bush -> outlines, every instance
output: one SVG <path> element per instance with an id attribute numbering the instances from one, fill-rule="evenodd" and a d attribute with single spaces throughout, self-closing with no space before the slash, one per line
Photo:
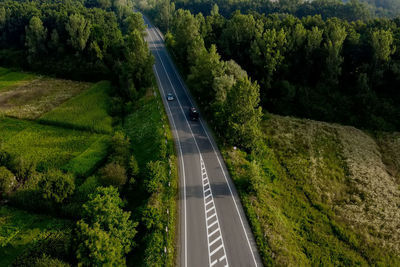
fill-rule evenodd
<path id="1" fill-rule="evenodd" d="M 12 164 L 12 163 L 14 159 L 12 155 L 6 151 L 0 150 L 0 165 L 3 166 L 10 168 L 11 168 Z"/>
<path id="2" fill-rule="evenodd" d="M 110 160 L 114 162 L 116 162 L 122 165 L 126 165 L 127 161 L 130 157 L 130 142 L 129 138 L 123 133 L 118 131 L 117 130 L 111 139 L 111 148 L 110 146 L 111 151 Z"/>
<path id="3" fill-rule="evenodd" d="M 139 168 L 138 163 L 135 157 L 133 155 L 130 157 L 129 164 L 129 173 L 131 178 L 130 178 L 129 182 L 134 185 L 135 179 L 139 173 Z"/>
<path id="4" fill-rule="evenodd" d="M 21 157 L 15 157 L 11 163 L 10 169 L 14 172 L 18 180 L 22 181 L 26 181 L 27 180 L 36 173 L 36 163 L 34 162 Z"/>
<path id="5" fill-rule="evenodd" d="M 122 209 L 123 203 L 116 188 L 112 187 L 102 188 L 104 187 L 98 187 L 95 194 L 91 194 L 87 203 L 83 205 L 83 219 L 77 223 L 77 240 L 78 247 L 76 251 L 78 260 L 80 266 L 125 266 L 125 260 L 124 255 L 130 251 L 134 244 L 133 239 L 136 234 L 136 226 L 138 225 L 130 220 L 130 212 L 126 212 Z"/>
<path id="6" fill-rule="evenodd" d="M 125 184 L 127 180 L 126 169 L 122 166 L 117 163 L 113 162 L 109 163 L 104 167 L 100 170 L 101 179 L 100 179 L 103 185 L 109 186 L 110 185 L 118 187 L 123 185 Z"/>
<path id="7" fill-rule="evenodd" d="M 167 178 L 167 174 L 166 170 L 165 165 L 162 161 L 158 161 L 154 162 L 152 161 L 147 164 L 148 175 L 147 173 L 148 178 L 145 180 L 145 184 L 146 190 L 150 193 L 160 192 L 163 187 L 163 183 L 165 182 Z"/>
<path id="8" fill-rule="evenodd" d="M 61 203 L 67 198 L 72 195 L 75 189 L 75 185 L 73 177 L 71 175 L 62 173 L 60 170 L 50 170 L 44 174 L 42 179 L 39 184 L 41 189 L 43 198 L 46 199 L 50 199 L 57 203 Z"/>
<path id="9" fill-rule="evenodd" d="M 14 186 L 16 181 L 15 178 L 14 174 L 6 168 L 4 167 L 0 167 L 0 193 L 3 193 L 7 194 L 11 191 Z"/>
<path id="10" fill-rule="evenodd" d="M 50 266 L 55 267 L 66 267 L 70 266 L 70 265 L 58 259 L 53 258 L 45 254 L 43 254 L 40 258 L 36 258 L 33 264 L 34 267 L 46 267 Z"/>

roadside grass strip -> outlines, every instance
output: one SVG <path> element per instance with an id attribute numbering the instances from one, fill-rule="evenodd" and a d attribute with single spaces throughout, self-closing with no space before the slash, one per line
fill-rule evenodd
<path id="1" fill-rule="evenodd" d="M 0 144 L 2 149 L 30 161 L 35 161 L 39 170 L 44 170 L 50 168 L 59 168 L 65 165 L 72 159 L 78 156 L 91 146 L 90 145 L 99 139 L 100 135 L 87 132 L 37 124 L 32 122 L 18 121 L 14 119 L 6 118 L 0 118 Z"/>
<path id="2" fill-rule="evenodd" d="M 15 87 L 15 86 L 19 86 L 24 84 L 38 76 L 36 76 L 31 74 L 19 72 L 10 72 L 0 76 L 0 92 L 3 91 L 8 90 Z"/>
<path id="3" fill-rule="evenodd" d="M 0 210 L 0 266 L 11 266 L 14 259 L 21 255 L 24 251 L 37 242 L 43 240 L 49 236 L 50 234 L 62 231 L 71 224 L 66 220 L 57 219 L 47 216 L 33 214 L 13 208 L 2 206 Z"/>
<path id="4" fill-rule="evenodd" d="M 63 127 L 90 131 L 100 133 L 104 133 L 108 134 L 112 132 L 112 118 L 108 115 L 109 101 L 109 95 L 108 95 L 111 85 L 109 81 L 102 81 L 97 83 L 88 90 L 63 103 L 63 104 L 40 117 L 39 122 L 46 124 L 59 126 Z"/>

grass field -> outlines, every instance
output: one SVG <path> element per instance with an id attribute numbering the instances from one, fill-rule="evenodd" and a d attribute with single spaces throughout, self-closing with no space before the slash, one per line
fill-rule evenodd
<path id="1" fill-rule="evenodd" d="M 400 200 L 400 186 L 388 173 L 375 140 L 370 136 L 354 128 L 313 121 L 273 116 L 264 122 L 263 127 L 266 148 L 263 155 L 255 159 L 243 152 L 229 148 L 222 150 L 232 177 L 238 189 L 265 265 L 292 266 L 345 266 L 366 265 L 400 266 L 399 236 L 400 222 L 397 204 Z M 387 152 L 386 158 L 394 158 L 393 151 L 381 148 Z M 383 143 L 391 144 L 385 136 Z M 392 166 L 396 166 L 398 161 L 392 161 Z"/>
<path id="2" fill-rule="evenodd" d="M 2 206 L 0 210 L 0 266 L 10 266 L 14 259 L 20 255 L 36 242 L 44 239 L 49 236 L 49 234 L 61 231 L 72 226 L 69 221 L 57 219 L 47 216 L 31 214 L 20 210 L 8 207 Z"/>
<path id="3" fill-rule="evenodd" d="M 35 77 L 37 76 L 31 74 L 19 72 L 7 72 L 4 68 L 0 70 L 6 74 L 0 76 L 0 92 L 10 90 L 15 87 L 20 86 L 38 77 Z"/>
<path id="4" fill-rule="evenodd" d="M 46 124 L 56 125 L 60 126 L 92 131 L 102 133 L 111 133 L 112 129 L 112 118 L 108 115 L 109 99 L 108 93 L 110 89 L 110 82 L 106 81 L 103 81 L 96 84 L 88 90 L 67 101 L 58 107 L 40 117 L 39 121 Z"/>
<path id="5" fill-rule="evenodd" d="M 0 67 L 0 76 L 1 76 L 9 72 L 10 72 L 10 70 L 6 68 Z"/>
<path id="6" fill-rule="evenodd" d="M 27 119 L 35 119 L 56 107 L 70 98 L 89 88 L 91 85 L 90 83 L 80 82 L 43 77 L 41 77 L 30 82 L 6 91 L 0 93 L 0 114 L 4 114 L 13 117 Z"/>
<path id="7" fill-rule="evenodd" d="M 92 173 L 104 160 L 108 154 L 109 143 L 110 137 L 105 135 L 101 136 L 94 142 L 82 153 L 78 156 L 74 158 L 61 168 L 66 171 L 71 172 L 80 177 L 86 177 Z"/>
<path id="8" fill-rule="evenodd" d="M 88 148 L 102 136 L 88 132 L 51 126 L 46 126 L 30 122 L 20 121 L 9 118 L 0 118 L 0 140 L 1 148 L 13 154 L 18 155 L 28 160 L 36 161 L 39 169 L 58 168 L 62 167 L 72 159 L 78 156 Z"/>

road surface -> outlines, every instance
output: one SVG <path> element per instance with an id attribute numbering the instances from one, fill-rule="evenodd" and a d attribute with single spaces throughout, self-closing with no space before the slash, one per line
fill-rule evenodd
<path id="1" fill-rule="evenodd" d="M 179 214 L 178 265 L 183 267 L 212 266 L 262 266 L 255 242 L 233 183 L 228 173 L 220 153 L 206 124 L 202 119 L 196 122 L 189 121 L 188 109 L 195 104 L 178 72 L 166 50 L 161 33 L 144 18 L 148 26 L 146 40 L 155 58 L 155 64 L 153 68 L 175 140 L 178 155 L 180 184 L 179 189 Z M 169 93 L 173 93 L 175 100 L 167 101 L 165 96 Z"/>

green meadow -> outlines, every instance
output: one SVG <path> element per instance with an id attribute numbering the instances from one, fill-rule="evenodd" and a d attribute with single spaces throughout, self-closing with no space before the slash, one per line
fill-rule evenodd
<path id="1" fill-rule="evenodd" d="M 19 72 L 8 72 L 6 68 L 5 70 L 4 68 L 0 70 L 1 77 L 0 75 L 0 92 L 12 86 L 21 85 L 35 78 L 35 76 L 31 74 Z M 2 75 L 3 71 L 6 74 Z"/>
<path id="2" fill-rule="evenodd" d="M 106 81 L 103 81 L 96 84 L 88 90 L 67 101 L 58 107 L 42 116 L 39 120 L 42 123 L 78 129 L 91 131 L 101 133 L 111 133 L 112 129 L 112 118 L 108 114 L 109 99 L 108 95 L 110 88 L 110 82 Z"/>

